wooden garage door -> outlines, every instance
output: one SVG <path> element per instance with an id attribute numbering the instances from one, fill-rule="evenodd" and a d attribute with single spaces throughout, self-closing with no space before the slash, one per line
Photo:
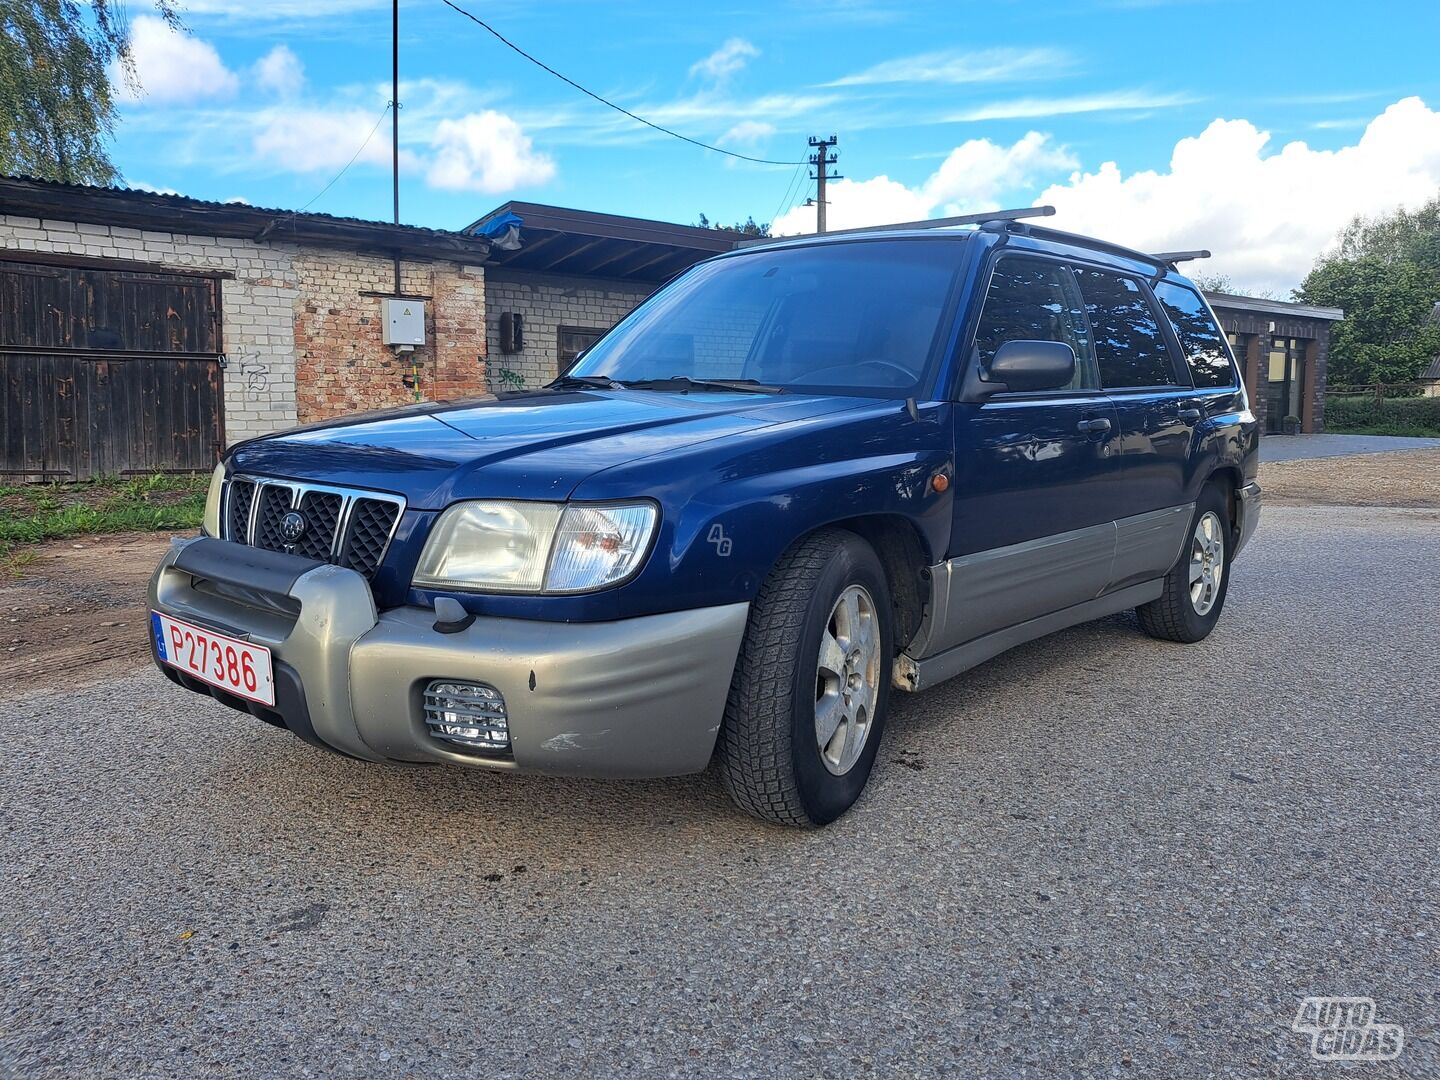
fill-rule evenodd
<path id="1" fill-rule="evenodd" d="M 145 270 L 53 265 L 0 259 L 0 482 L 88 478 L 165 471 L 203 472 L 212 469 L 223 442 L 219 278 Z"/>

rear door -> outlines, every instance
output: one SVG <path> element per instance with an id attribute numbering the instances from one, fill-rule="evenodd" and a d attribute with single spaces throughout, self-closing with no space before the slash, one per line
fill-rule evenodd
<path id="1" fill-rule="evenodd" d="M 1062 261 L 1026 254 L 1002 254 L 994 265 L 968 363 L 986 366 L 1000 345 L 1009 340 L 1050 340 L 1068 343 L 1077 355 L 1077 371 L 1071 386 L 1055 391 L 998 395 L 980 403 L 961 403 L 956 408 L 956 475 L 950 572 L 954 597 L 944 643 L 931 643 L 937 650 L 1095 597 L 1108 582 L 1114 545 L 1114 522 L 1120 470 L 1112 446 L 1118 433 L 1118 413 L 1101 388 L 1082 301 L 1072 270 Z"/>
<path id="2" fill-rule="evenodd" d="M 1101 384 L 1116 408 L 1119 417 L 1118 458 L 1123 470 L 1115 504 L 1117 523 L 1116 565 L 1110 586 L 1116 588 L 1160 576 L 1172 565 L 1191 512 L 1186 500 L 1195 429 L 1201 417 L 1187 370 L 1176 360 L 1147 287 L 1138 277 L 1087 267 L 1075 271 L 1094 340 Z"/>

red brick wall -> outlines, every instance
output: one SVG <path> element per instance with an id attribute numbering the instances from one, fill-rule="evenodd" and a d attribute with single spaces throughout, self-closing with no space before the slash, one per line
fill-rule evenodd
<path id="1" fill-rule="evenodd" d="M 418 367 L 418 390 L 423 401 L 487 394 L 483 269 L 448 263 L 403 262 L 401 282 L 405 296 L 426 299 L 426 345 L 401 355 L 382 343 L 381 295 L 393 292 L 393 262 L 386 258 L 331 251 L 310 251 L 297 254 L 293 264 L 299 280 L 294 326 L 297 415 L 301 423 L 414 402 L 416 392 L 403 381 Z"/>

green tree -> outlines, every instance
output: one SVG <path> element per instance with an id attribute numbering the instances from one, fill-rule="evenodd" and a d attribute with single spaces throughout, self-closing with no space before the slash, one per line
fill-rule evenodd
<path id="1" fill-rule="evenodd" d="M 1440 354 L 1440 330 L 1429 317 L 1437 301 L 1437 285 L 1425 268 L 1408 258 L 1388 259 L 1376 253 L 1355 258 L 1330 257 L 1320 260 L 1295 295 L 1303 302 L 1343 308 L 1346 317 L 1334 326 L 1331 338 L 1328 380 L 1333 385 L 1406 382 L 1413 380 L 1435 355 Z"/>
<path id="2" fill-rule="evenodd" d="M 93 0 L 83 5 L 73 0 L 0 0 L 0 172 L 74 183 L 109 184 L 119 177 L 105 145 L 114 125 L 116 113 L 108 67 L 117 59 L 129 83 L 137 85 L 129 50 L 129 32 L 121 0 Z M 180 27 L 174 0 L 155 0 L 160 15 L 175 28 Z"/>
<path id="3" fill-rule="evenodd" d="M 1429 276 L 1440 292 L 1440 193 L 1415 210 L 1411 211 L 1401 208 L 1390 214 L 1371 219 L 1356 216 L 1341 234 L 1335 254 L 1339 258 L 1350 260 L 1373 257 L 1389 263 L 1413 262 Z"/>
<path id="4" fill-rule="evenodd" d="M 719 223 L 712 223 L 705 214 L 701 213 L 695 227 L 710 229 L 717 231 L 733 232 L 747 237 L 766 238 L 770 236 L 770 223 L 757 224 L 752 215 L 745 222 L 727 226 Z"/>

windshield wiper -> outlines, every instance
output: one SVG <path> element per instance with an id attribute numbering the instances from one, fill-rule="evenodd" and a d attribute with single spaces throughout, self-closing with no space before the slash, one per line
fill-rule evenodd
<path id="1" fill-rule="evenodd" d="M 560 388 L 566 386 L 578 386 L 602 389 L 616 390 L 625 388 L 625 384 L 606 376 L 573 375 L 567 374 L 559 377 L 545 386 L 549 388 Z"/>
<path id="2" fill-rule="evenodd" d="M 694 389 L 703 389 L 767 394 L 784 393 L 783 387 L 762 384 L 752 379 L 698 379 L 685 376 L 673 376 L 664 378 L 639 380 L 626 380 L 622 383 L 626 388 L 660 390 L 677 389 L 683 391 Z"/>

